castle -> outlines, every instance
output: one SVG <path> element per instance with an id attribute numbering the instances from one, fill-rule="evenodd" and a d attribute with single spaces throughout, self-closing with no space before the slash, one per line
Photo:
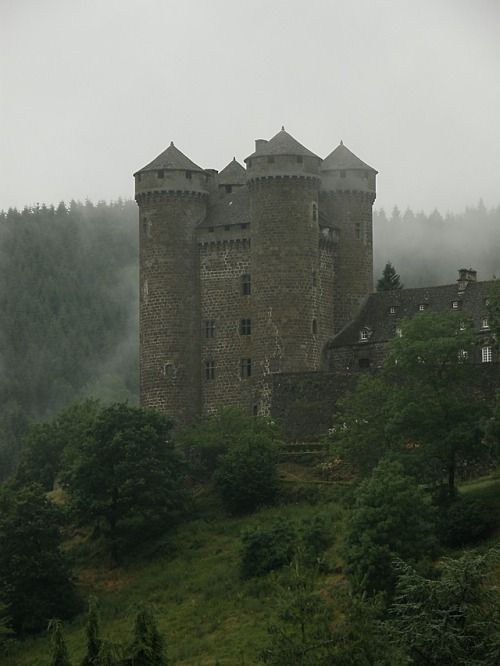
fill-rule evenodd
<path id="1" fill-rule="evenodd" d="M 250 414 L 269 414 L 276 376 L 328 369 L 327 344 L 354 318 L 364 297 L 373 291 L 372 208 L 376 194 L 376 170 L 356 157 L 342 142 L 323 160 L 282 129 L 272 139 L 255 141 L 255 151 L 245 159 L 246 169 L 234 159 L 220 172 L 199 167 L 172 144 L 156 158 L 134 174 L 136 198 L 140 213 L 140 382 L 141 404 L 163 410 L 182 424 L 222 406 L 238 404 Z"/>

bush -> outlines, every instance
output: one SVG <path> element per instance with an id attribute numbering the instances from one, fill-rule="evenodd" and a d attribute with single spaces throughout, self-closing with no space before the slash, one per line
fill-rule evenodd
<path id="1" fill-rule="evenodd" d="M 261 576 L 288 564 L 291 562 L 296 548 L 297 534 L 295 527 L 286 521 L 280 521 L 268 528 L 258 527 L 245 531 L 242 535 L 241 562 L 241 577 L 246 579 L 257 576 Z"/>
<path id="2" fill-rule="evenodd" d="M 306 563 L 319 563 L 321 553 L 329 547 L 333 541 L 333 533 L 331 527 L 331 519 L 326 513 L 324 514 L 316 514 L 313 518 L 303 521 L 300 530 L 301 542 Z"/>
<path id="3" fill-rule="evenodd" d="M 438 525 L 438 532 L 439 540 L 445 545 L 451 547 L 460 547 L 474 543 L 489 536 L 497 524 L 496 512 L 485 502 L 477 498 L 469 498 L 465 496 L 459 496 L 442 509 Z"/>
<path id="4" fill-rule="evenodd" d="M 230 513 L 237 514 L 252 512 L 260 506 L 271 504 L 275 501 L 279 489 L 277 469 L 278 457 L 278 444 L 268 433 L 247 431 L 240 434 L 239 439 L 227 453 L 220 458 L 219 467 L 215 475 L 216 487 L 226 510 Z"/>

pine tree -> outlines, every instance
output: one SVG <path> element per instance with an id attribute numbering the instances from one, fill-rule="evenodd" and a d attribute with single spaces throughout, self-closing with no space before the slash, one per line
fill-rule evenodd
<path id="1" fill-rule="evenodd" d="M 62 632 L 62 624 L 60 620 L 54 619 L 49 624 L 49 631 L 51 635 L 52 650 L 50 666 L 71 666 L 66 646 Z"/>
<path id="2" fill-rule="evenodd" d="M 387 291 L 399 289 L 404 288 L 400 281 L 400 275 L 396 271 L 393 265 L 389 261 L 385 266 L 382 276 L 377 283 L 377 291 Z"/>
<path id="3" fill-rule="evenodd" d="M 100 626 L 99 617 L 97 609 L 96 598 L 90 597 L 88 604 L 88 610 L 86 627 L 87 645 L 87 653 L 82 662 L 82 666 L 99 666 L 102 662 L 100 658 L 101 654 L 101 650 L 103 642 L 100 637 Z"/>
<path id="4" fill-rule="evenodd" d="M 164 653 L 164 640 L 158 630 L 152 613 L 146 608 L 142 607 L 138 612 L 136 617 L 134 631 L 134 637 L 129 651 L 129 655 L 125 663 L 129 666 L 167 666 L 168 661 Z"/>

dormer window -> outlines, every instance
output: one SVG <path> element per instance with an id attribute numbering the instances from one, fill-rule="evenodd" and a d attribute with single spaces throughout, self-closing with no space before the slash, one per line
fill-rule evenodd
<path id="1" fill-rule="evenodd" d="M 363 341 L 368 341 L 369 337 L 369 330 L 366 328 L 360 330 L 360 341 L 365 342 Z"/>
<path id="2" fill-rule="evenodd" d="M 396 314 L 397 309 L 396 306 L 390 306 L 389 313 L 392 314 Z"/>
<path id="3" fill-rule="evenodd" d="M 489 329 L 489 321 L 487 317 L 485 317 L 482 319 L 482 323 L 481 328 L 484 329 Z"/>

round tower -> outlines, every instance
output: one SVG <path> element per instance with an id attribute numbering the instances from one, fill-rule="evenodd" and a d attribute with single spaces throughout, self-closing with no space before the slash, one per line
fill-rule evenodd
<path id="1" fill-rule="evenodd" d="M 199 289 L 198 280 L 198 256 L 194 230 L 206 215 L 207 185 L 208 175 L 172 144 L 149 164 L 135 173 L 135 197 L 139 207 L 140 235 L 140 399 L 143 406 L 157 408 L 174 418 L 177 423 L 189 422 L 200 413 Z"/>
<path id="2" fill-rule="evenodd" d="M 246 159 L 248 184 L 250 197 L 252 290 L 253 311 L 255 321 L 252 325 L 252 334 L 256 375 L 263 381 L 257 391 L 260 403 L 259 411 L 265 412 L 268 407 L 266 393 L 270 383 L 266 381 L 273 372 L 298 372 L 318 369 L 320 352 L 317 342 L 318 318 L 313 292 L 318 266 L 319 213 L 318 208 L 320 158 L 299 143 L 283 129 L 270 140 L 257 140 L 255 152 Z"/>
<path id="3" fill-rule="evenodd" d="M 336 240 L 334 258 L 334 310 L 335 332 L 341 330 L 355 315 L 363 298 L 373 291 L 373 254 L 372 209 L 376 194 L 376 179 L 377 171 L 362 161 L 341 142 L 323 162 L 321 166 L 321 184 L 320 203 L 322 212 L 334 229 Z"/>

